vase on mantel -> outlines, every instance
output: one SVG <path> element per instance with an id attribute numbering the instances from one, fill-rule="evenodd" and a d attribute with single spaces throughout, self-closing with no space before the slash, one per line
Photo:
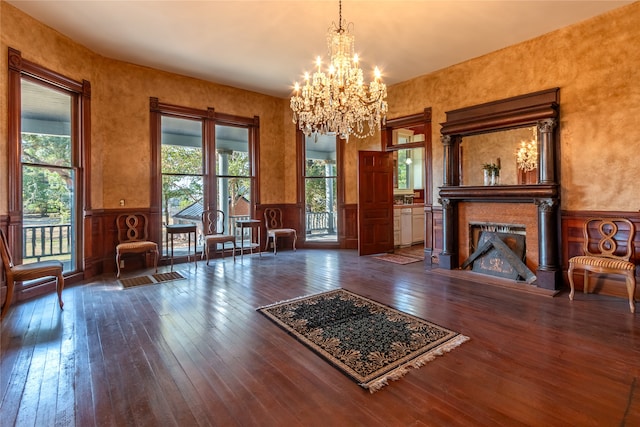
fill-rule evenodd
<path id="1" fill-rule="evenodd" d="M 490 185 L 499 185 L 499 175 L 497 171 L 496 170 L 492 170 L 490 173 Z"/>
<path id="2" fill-rule="evenodd" d="M 493 169 L 483 169 L 483 181 L 485 186 L 488 186 L 499 185 L 499 175 L 497 170 Z"/>

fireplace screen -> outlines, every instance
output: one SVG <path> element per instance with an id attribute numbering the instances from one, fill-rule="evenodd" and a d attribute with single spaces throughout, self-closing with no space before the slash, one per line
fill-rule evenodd
<path id="1" fill-rule="evenodd" d="M 478 248 L 481 248 L 490 241 L 493 236 L 498 237 L 511 251 L 505 251 L 493 246 L 473 261 L 472 271 L 517 280 L 520 275 L 516 268 L 517 264 L 524 261 L 525 251 L 525 236 L 521 234 L 511 233 L 502 233 L 483 231 L 480 235 L 478 242 Z"/>

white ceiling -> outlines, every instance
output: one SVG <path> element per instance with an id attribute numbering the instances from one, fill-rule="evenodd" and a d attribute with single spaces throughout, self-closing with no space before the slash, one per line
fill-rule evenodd
<path id="1" fill-rule="evenodd" d="M 262 0 L 206 1 L 120 1 L 110 0 L 60 1 L 6 0 L 14 6 L 103 56 L 284 98 L 290 96 L 293 85 L 307 71 L 312 71 L 316 56 L 326 57 L 326 33 L 331 24 L 338 21 L 338 1 L 295 0 L 283 1 Z M 384 82 L 390 85 L 453 65 L 587 19 L 632 2 L 628 1 L 491 1 L 382 0 L 373 1 L 345 0 L 342 6 L 343 18 L 354 24 L 355 45 L 367 80 L 371 79 L 370 71 L 376 65 L 382 69 Z"/>

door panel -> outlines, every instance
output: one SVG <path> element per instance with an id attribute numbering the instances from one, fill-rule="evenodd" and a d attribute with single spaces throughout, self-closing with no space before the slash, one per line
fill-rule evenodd
<path id="1" fill-rule="evenodd" d="M 360 151 L 358 161 L 358 189 L 359 199 L 358 203 L 359 235 L 358 241 L 359 255 L 366 255 L 393 251 L 394 246 L 393 225 L 393 174 L 392 157 L 390 153 L 373 151 Z"/>

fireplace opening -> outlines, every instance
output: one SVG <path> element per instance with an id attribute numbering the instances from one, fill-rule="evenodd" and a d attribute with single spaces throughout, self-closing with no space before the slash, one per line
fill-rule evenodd
<path id="1" fill-rule="evenodd" d="M 521 235 L 526 237 L 526 228 L 524 224 L 506 224 L 486 222 L 469 222 L 469 252 L 470 254 L 474 252 L 478 249 L 478 243 L 482 232 L 489 232 Z"/>
<path id="2" fill-rule="evenodd" d="M 525 263 L 526 253 L 526 227 L 521 224 L 503 224 L 474 222 L 469 224 L 469 257 L 462 265 L 463 269 L 471 265 L 474 272 L 516 280 L 522 280 L 530 283 L 535 280 L 535 276 L 527 267 Z"/>

